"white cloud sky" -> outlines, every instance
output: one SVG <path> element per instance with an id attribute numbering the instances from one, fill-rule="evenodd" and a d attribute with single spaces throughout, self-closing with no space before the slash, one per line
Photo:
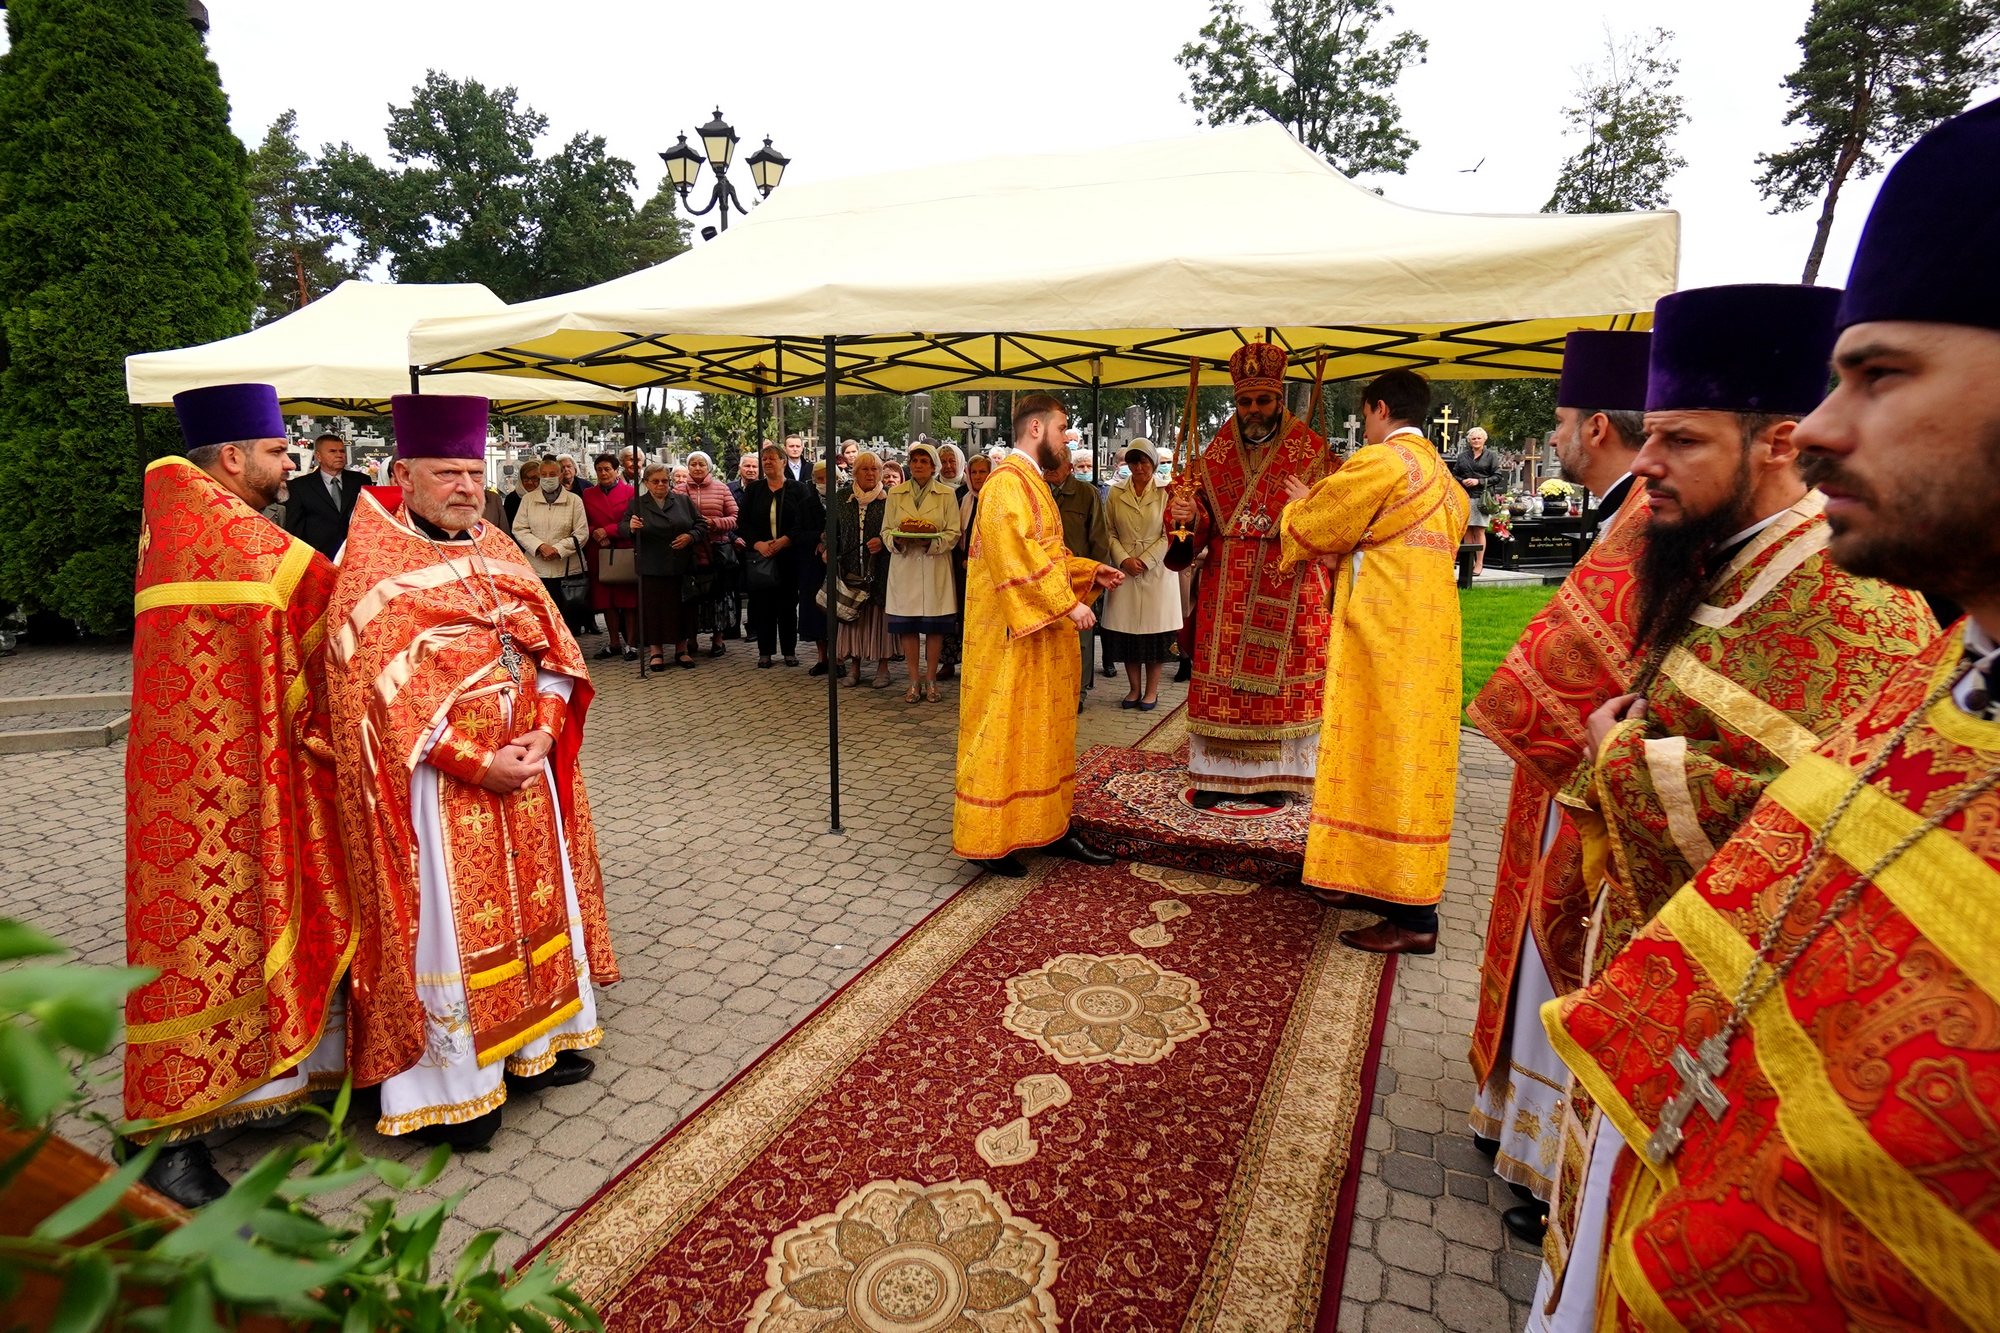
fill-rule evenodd
<path id="1" fill-rule="evenodd" d="M 549 118 L 554 141 L 588 128 L 633 162 L 648 193 L 662 173 L 656 154 L 721 106 L 751 147 L 767 133 L 793 160 L 793 180 L 823 178 L 1002 153 L 1106 145 L 1194 132 L 1176 53 L 1207 17 L 1206 0 L 1014 0 L 1002 9 L 955 0 L 769 0 L 741 5 L 606 0 L 560 7 L 511 1 L 351 0 L 339 5 L 211 0 L 210 50 L 221 69 L 239 134 L 253 144 L 278 112 L 296 107 L 305 145 L 346 140 L 381 158 L 387 104 L 404 100 L 428 68 L 513 86 Z M 1398 201 L 1454 211 L 1535 211 L 1547 198 L 1557 165 L 1575 143 L 1560 133 L 1579 67 L 1600 57 L 1607 23 L 1621 35 L 1662 25 L 1673 31 L 1690 120 L 1677 145 L 1690 164 L 1672 183 L 1672 204 L 1683 216 L 1682 286 L 1734 281 L 1797 281 L 1812 234 L 1813 212 L 1772 217 L 1752 186 L 1756 153 L 1788 145 L 1781 77 L 1793 67 L 1809 0 L 1402 0 L 1392 21 L 1430 38 L 1429 63 L 1407 73 L 1398 91 L 1407 126 L 1422 145 L 1406 176 L 1374 180 Z M 1869 180 L 1845 193 L 1821 281 L 1841 280 L 1876 183 Z M 1194 197 L 1158 206 L 1233 210 L 1255 227 L 1256 200 Z"/>

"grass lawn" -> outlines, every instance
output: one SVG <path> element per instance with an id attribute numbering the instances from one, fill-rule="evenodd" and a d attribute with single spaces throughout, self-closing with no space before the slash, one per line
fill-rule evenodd
<path id="1" fill-rule="evenodd" d="M 1528 621 L 1551 599 L 1557 589 L 1552 586 L 1539 587 L 1471 588 L 1460 591 L 1462 624 L 1462 707 L 1470 702 L 1520 636 Z"/>

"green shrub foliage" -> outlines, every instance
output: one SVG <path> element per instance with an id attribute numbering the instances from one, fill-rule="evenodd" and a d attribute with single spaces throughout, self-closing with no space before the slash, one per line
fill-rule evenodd
<path id="1" fill-rule="evenodd" d="M 181 0 L 10 0 L 6 13 L 11 46 L 0 64 L 0 597 L 68 616 L 101 633 L 129 621 L 144 462 L 179 448 L 170 413 L 148 413 L 144 458 L 124 396 L 123 360 L 128 354 L 200 343 L 246 331 L 257 292 L 244 148 L 231 131 L 219 76 Z"/>

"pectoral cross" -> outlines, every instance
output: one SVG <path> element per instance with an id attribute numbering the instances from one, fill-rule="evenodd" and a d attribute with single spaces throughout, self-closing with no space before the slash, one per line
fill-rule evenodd
<path id="1" fill-rule="evenodd" d="M 1448 403 L 1442 409 L 1435 421 L 1441 428 L 1440 450 L 1448 448 L 1451 442 L 1451 427 L 1457 419 L 1453 417 Z"/>
<path id="2" fill-rule="evenodd" d="M 1655 1166 L 1667 1164 L 1685 1140 L 1682 1127 L 1698 1102 L 1717 1123 L 1730 1106 L 1729 1099 L 1712 1080 L 1728 1067 L 1727 1042 L 1717 1034 L 1700 1043 L 1699 1056 L 1690 1053 L 1684 1045 L 1677 1044 L 1669 1062 L 1680 1078 L 1679 1088 L 1660 1110 L 1658 1126 L 1645 1145 L 1645 1156 Z"/>

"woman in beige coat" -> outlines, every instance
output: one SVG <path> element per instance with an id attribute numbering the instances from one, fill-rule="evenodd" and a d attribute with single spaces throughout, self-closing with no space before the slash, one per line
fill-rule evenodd
<path id="1" fill-rule="evenodd" d="M 512 533 L 575 635 L 586 632 L 585 625 L 596 618 L 586 605 L 574 609 L 561 598 L 560 581 L 565 573 L 582 574 L 587 572 L 580 553 L 590 534 L 582 498 L 565 488 L 555 467 L 543 470 L 536 490 L 522 497 L 512 525 Z"/>
<path id="2" fill-rule="evenodd" d="M 913 679 L 905 701 L 941 702 L 935 681 L 944 635 L 956 629 L 957 602 L 951 555 L 959 534 L 959 508 L 953 488 L 936 479 L 938 460 L 934 446 L 921 442 L 912 445 L 909 455 L 910 479 L 889 489 L 883 536 L 907 530 L 907 524 L 915 519 L 929 524 L 924 537 L 893 539 L 886 600 L 888 633 L 898 636 Z M 919 639 L 925 648 L 920 667 Z"/>
<path id="3" fill-rule="evenodd" d="M 1112 563 L 1126 574 L 1125 581 L 1108 592 L 1100 627 L 1114 660 L 1124 663 L 1130 691 L 1120 707 L 1150 712 L 1156 707 L 1160 672 L 1175 643 L 1183 620 L 1178 576 L 1163 565 L 1169 541 L 1164 527 L 1168 490 L 1153 484 L 1157 463 L 1151 447 L 1140 441 L 1128 449 L 1124 457 L 1132 475 L 1111 487 L 1105 505 Z"/>

